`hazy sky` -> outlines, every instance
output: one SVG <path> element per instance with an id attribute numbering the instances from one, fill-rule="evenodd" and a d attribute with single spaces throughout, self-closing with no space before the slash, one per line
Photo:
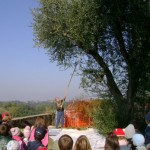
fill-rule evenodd
<path id="1" fill-rule="evenodd" d="M 33 33 L 31 26 L 32 18 L 31 9 L 37 7 L 38 5 L 37 1 L 33 0 L 1 0 L 0 3 L 0 101 L 17 100 L 23 101 L 28 100 L 42 101 L 53 99 L 58 96 L 59 97 L 63 97 L 70 79 L 73 69 L 66 71 L 61 71 L 57 65 L 50 63 L 49 58 L 47 55 L 45 50 L 41 49 L 34 48 Z M 69 89 L 67 97 L 68 100 L 74 98 L 78 98 L 85 95 L 81 89 L 79 89 L 80 78 L 75 75 L 72 79 Z"/>

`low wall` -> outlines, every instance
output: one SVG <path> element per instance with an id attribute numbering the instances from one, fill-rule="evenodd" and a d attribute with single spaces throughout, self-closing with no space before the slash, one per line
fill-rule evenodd
<path id="1" fill-rule="evenodd" d="M 16 127 L 24 128 L 26 124 L 27 125 L 33 125 L 34 124 L 37 117 L 41 116 L 47 121 L 49 125 L 53 125 L 54 120 L 55 116 L 55 114 L 53 113 L 43 113 L 45 114 L 41 114 L 29 116 L 22 117 L 12 118 L 12 122 L 13 126 L 18 126 Z"/>

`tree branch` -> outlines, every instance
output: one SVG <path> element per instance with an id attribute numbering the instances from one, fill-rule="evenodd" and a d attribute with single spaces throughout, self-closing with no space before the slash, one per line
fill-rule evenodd
<path id="1" fill-rule="evenodd" d="M 120 50 L 120 51 L 128 66 L 129 66 L 129 56 L 127 52 L 125 47 L 122 33 L 121 26 L 119 22 L 120 21 L 116 21 L 116 25 L 115 34 L 119 44 Z"/>
<path id="2" fill-rule="evenodd" d="M 93 50 L 89 50 L 87 53 L 90 55 L 94 56 L 93 57 L 97 62 L 103 69 L 105 73 L 107 80 L 107 85 L 111 93 L 114 97 L 115 99 L 119 101 L 123 100 L 123 96 L 115 82 L 111 72 L 101 56 L 99 55 L 97 51 Z"/>

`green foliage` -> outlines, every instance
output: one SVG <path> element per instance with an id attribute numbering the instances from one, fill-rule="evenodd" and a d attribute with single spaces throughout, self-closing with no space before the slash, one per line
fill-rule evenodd
<path id="1" fill-rule="evenodd" d="M 134 118 L 134 114 L 130 119 L 130 116 L 128 116 L 128 112 L 129 114 L 128 109 L 128 104 L 125 102 L 121 102 L 123 103 L 114 103 L 115 111 L 116 118 L 118 125 L 118 127 L 123 128 L 127 126 Z"/>
<path id="2" fill-rule="evenodd" d="M 98 129 L 101 134 L 105 135 L 110 132 L 114 130 L 114 129 L 117 125 L 116 116 L 114 104 L 109 100 L 102 100 L 100 103 L 100 105 L 94 109 L 94 111 L 92 115 L 94 122 L 94 126 Z"/>

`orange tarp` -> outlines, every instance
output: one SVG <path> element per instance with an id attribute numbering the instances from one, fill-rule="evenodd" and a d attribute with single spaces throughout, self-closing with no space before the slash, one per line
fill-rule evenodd
<path id="1" fill-rule="evenodd" d="M 75 102 L 77 103 L 72 102 L 69 104 L 68 105 L 66 108 L 65 115 L 65 127 L 76 127 L 74 128 L 88 127 L 92 125 L 93 123 L 92 118 L 88 115 L 86 115 L 90 113 L 88 112 L 86 112 L 86 111 L 82 109 L 83 107 L 84 109 L 84 104 L 82 101 L 82 108 L 81 108 L 81 102 L 79 101 Z M 79 108 L 80 106 L 80 110 Z"/>

